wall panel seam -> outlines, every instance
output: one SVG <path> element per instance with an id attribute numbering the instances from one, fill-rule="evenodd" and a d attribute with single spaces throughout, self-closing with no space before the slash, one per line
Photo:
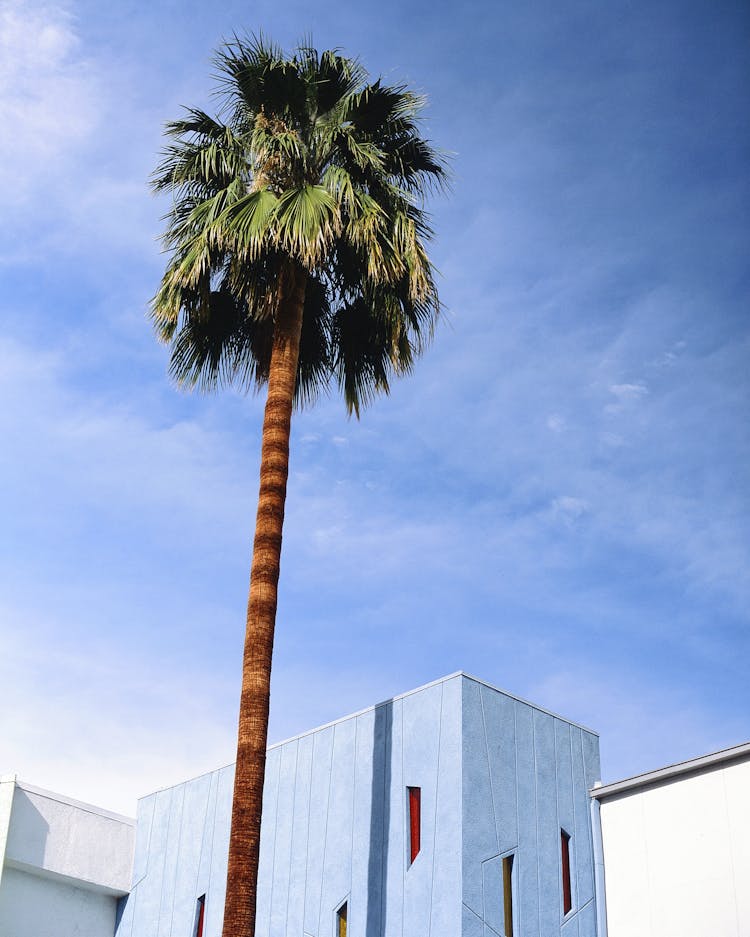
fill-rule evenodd
<path id="1" fill-rule="evenodd" d="M 287 872 L 287 894 L 286 921 L 288 926 L 290 901 L 291 899 L 292 871 L 294 851 L 294 833 L 297 797 L 296 799 L 299 761 L 299 740 L 295 741 L 295 760 L 294 779 L 293 796 L 291 816 L 291 832 L 290 837 L 289 860 Z"/>
<path id="2" fill-rule="evenodd" d="M 485 748 L 485 754 L 487 761 L 489 783 L 490 785 L 491 802 L 493 814 L 493 827 L 495 834 L 497 852 L 500 848 L 498 829 L 498 818 L 495 801 L 495 792 L 489 748 L 483 693 L 483 688 L 481 685 L 479 689 L 479 694 L 483 733 Z"/>
<path id="3" fill-rule="evenodd" d="M 440 684 L 440 704 L 438 728 L 437 764 L 436 773 L 433 828 L 432 861 L 432 871 L 430 883 L 430 896 L 428 926 L 428 937 L 431 937 L 432 908 L 434 897 L 434 885 L 437 838 L 438 808 L 439 794 L 440 762 L 442 731 L 444 685 Z"/>

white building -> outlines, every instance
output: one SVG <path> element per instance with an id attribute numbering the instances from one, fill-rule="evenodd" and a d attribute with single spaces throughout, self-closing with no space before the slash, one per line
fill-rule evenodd
<path id="1" fill-rule="evenodd" d="M 598 937 L 750 937 L 750 742 L 592 790 L 591 797 L 599 807 L 603 848 L 606 907 L 606 931 L 602 921 Z"/>
<path id="2" fill-rule="evenodd" d="M 19 782 L 11 775 L 0 777 L 0 937 L 112 937 L 115 929 L 118 901 L 130 891 L 136 821 L 87 804 Z"/>

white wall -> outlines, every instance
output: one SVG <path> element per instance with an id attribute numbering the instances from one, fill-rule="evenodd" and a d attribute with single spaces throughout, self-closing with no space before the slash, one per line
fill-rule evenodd
<path id="1" fill-rule="evenodd" d="M 116 899 L 109 895 L 73 886 L 64 882 L 45 878 L 6 866 L 0 886 L 0 937 L 113 937 L 115 923 Z"/>
<path id="2" fill-rule="evenodd" d="M 732 763 L 602 799 L 601 817 L 606 883 L 608 937 L 750 937 L 750 760 Z"/>
<path id="3" fill-rule="evenodd" d="M 134 846 L 135 821 L 28 785 L 16 784 L 6 845 L 5 861 L 30 870 L 35 868 L 65 876 L 123 895 L 129 890 Z"/>
<path id="4" fill-rule="evenodd" d="M 22 784 L 9 777 L 0 782 L 0 937 L 113 937 L 117 900 L 129 890 L 134 846 L 134 821 L 76 801 Z"/>

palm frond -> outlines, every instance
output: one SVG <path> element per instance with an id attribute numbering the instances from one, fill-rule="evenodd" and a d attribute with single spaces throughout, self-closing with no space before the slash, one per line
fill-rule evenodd
<path id="1" fill-rule="evenodd" d="M 447 184 L 447 161 L 419 131 L 424 98 L 402 85 L 371 81 L 361 64 L 334 49 L 318 52 L 307 39 L 290 55 L 263 36 L 233 36 L 215 55 L 220 106 L 218 117 L 192 107 L 166 126 L 167 144 L 151 182 L 155 192 L 172 194 L 163 241 L 171 255 L 151 309 L 157 335 L 172 346 L 171 375 L 182 385 L 208 390 L 229 382 L 248 390 L 266 382 L 284 268 L 298 264 L 307 272 L 296 393 L 298 405 L 309 404 L 333 382 L 339 385 L 350 413 L 357 414 L 378 393 L 387 393 L 393 377 L 408 372 L 430 339 L 441 309 L 427 248 L 432 232 L 422 203 L 426 194 Z"/>
<path id="2" fill-rule="evenodd" d="M 276 239 L 279 246 L 304 265 L 312 269 L 322 260 L 328 247 L 340 229 L 341 220 L 337 203 L 323 185 L 304 185 L 298 188 L 289 189 L 280 196 L 274 214 L 277 229 Z"/>

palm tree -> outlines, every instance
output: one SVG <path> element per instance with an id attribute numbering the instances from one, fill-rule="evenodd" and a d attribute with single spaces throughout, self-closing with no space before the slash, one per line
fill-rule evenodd
<path id="1" fill-rule="evenodd" d="M 440 307 L 425 243 L 432 236 L 423 207 L 424 194 L 446 182 L 445 163 L 418 131 L 422 99 L 404 87 L 371 82 L 361 64 L 334 51 L 319 53 L 304 44 L 289 55 L 262 37 L 234 38 L 217 52 L 219 110 L 216 119 L 199 109 L 187 109 L 182 119 L 167 124 L 168 145 L 152 182 L 155 190 L 173 195 L 164 241 L 171 256 L 151 309 L 158 338 L 171 345 L 170 373 L 180 385 L 210 390 L 229 383 L 246 389 L 267 387 L 262 436 L 259 495 L 248 601 L 223 937 L 252 937 L 254 930 L 261 813 L 267 739 L 271 666 L 293 406 L 309 403 L 333 382 L 341 389 L 348 412 L 355 414 L 379 392 L 388 392 L 391 377 L 408 372 L 430 336 Z"/>

